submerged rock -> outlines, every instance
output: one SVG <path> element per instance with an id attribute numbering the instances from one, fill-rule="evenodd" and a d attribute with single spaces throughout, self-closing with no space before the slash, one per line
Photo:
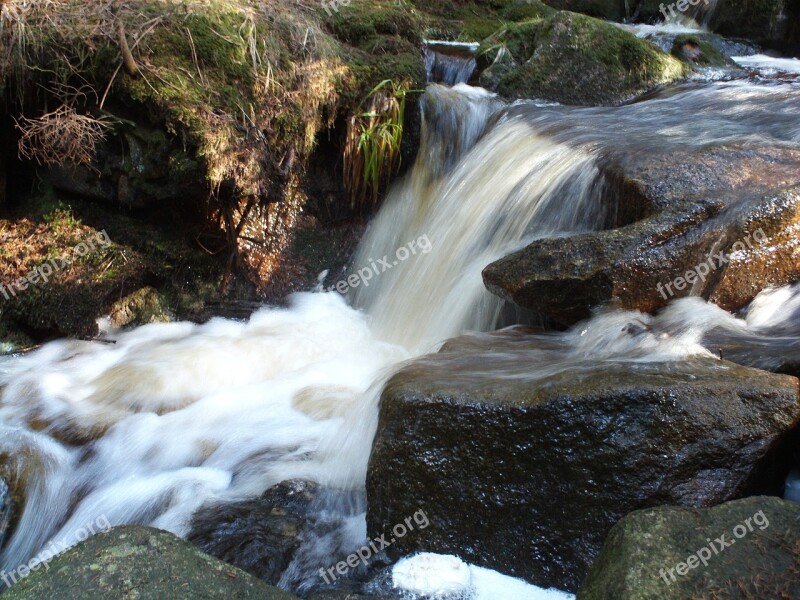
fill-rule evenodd
<path id="1" fill-rule="evenodd" d="M 369 536 L 388 533 L 407 516 L 424 509 L 431 526 L 394 540 L 388 552 L 395 558 L 418 550 L 456 554 L 468 561 L 526 579 L 539 586 L 576 590 L 596 557 L 609 530 L 624 515 L 636 509 L 666 504 L 694 507 L 710 506 L 745 494 L 779 490 L 790 465 L 783 449 L 800 418 L 798 380 L 707 358 L 683 362 L 650 363 L 639 360 L 600 360 L 591 353 L 584 358 L 564 359 L 565 347 L 553 336 L 501 335 L 469 336 L 450 341 L 441 352 L 416 361 L 395 375 L 384 389 L 367 482 Z"/>
<path id="2" fill-rule="evenodd" d="M 632 512 L 614 526 L 578 597 L 582 600 L 683 600 L 689 598 L 800 598 L 800 570 L 797 565 L 800 546 L 800 505 L 773 497 L 759 496 L 728 502 L 714 508 L 697 510 L 669 507 L 661 507 Z"/>
<path id="3" fill-rule="evenodd" d="M 348 519 L 363 518 L 363 492 L 352 494 L 325 489 L 312 482 L 293 480 L 283 482 L 269 489 L 259 498 L 232 504 L 205 507 L 195 514 L 188 539 L 203 551 L 232 564 L 261 579 L 288 589 L 307 590 L 323 584 L 318 569 L 331 567 L 354 549 Z M 364 532 L 355 539 L 360 542 Z"/>
<path id="4" fill-rule="evenodd" d="M 480 78 L 481 84 L 509 99 L 538 98 L 577 105 L 619 104 L 654 89 L 660 85 L 682 79 L 689 69 L 675 58 L 665 54 L 653 45 L 614 25 L 589 17 L 569 12 L 543 12 L 539 15 L 523 22 L 509 25 L 505 30 L 484 42 L 479 52 L 486 67 Z M 504 55 L 496 60 L 501 49 L 509 53 L 511 61 Z"/>
<path id="5" fill-rule="evenodd" d="M 49 600 L 94 600 L 101 597 L 107 600 L 138 598 L 200 598 L 278 600 L 289 600 L 296 597 L 268 585 L 233 566 L 202 553 L 190 544 L 167 532 L 147 527 L 125 525 L 97 535 L 57 556 L 45 568 L 39 568 L 14 586 L 3 595 L 4 600 L 29 600 L 45 598 Z"/>

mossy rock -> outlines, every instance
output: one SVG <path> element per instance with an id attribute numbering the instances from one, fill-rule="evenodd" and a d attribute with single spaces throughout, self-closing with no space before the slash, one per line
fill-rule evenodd
<path id="1" fill-rule="evenodd" d="M 115 303 L 112 307 L 110 313 L 111 325 L 116 328 L 129 327 L 160 322 L 169 322 L 174 319 L 163 296 L 151 287 L 145 287 L 129 295 Z"/>
<path id="2" fill-rule="evenodd" d="M 727 502 L 713 508 L 700 510 L 671 507 L 659 507 L 632 512 L 613 527 L 578 596 L 578 600 L 699 600 L 707 598 L 738 598 L 743 600 L 769 598 L 799 598 L 800 591 L 800 505 L 774 497 L 761 496 Z"/>
<path id="3" fill-rule="evenodd" d="M 687 34 L 681 34 L 676 37 L 672 45 L 671 54 L 681 60 L 690 64 L 708 67 L 730 67 L 738 69 L 736 63 L 722 53 L 711 43 L 701 37 Z"/>
<path id="4" fill-rule="evenodd" d="M 393 36 L 397 35 L 414 43 L 422 43 L 422 17 L 412 8 L 404 7 L 395 2 L 383 1 L 360 2 L 356 0 L 341 6 L 326 19 L 327 28 L 340 40 L 359 47 L 364 42 L 377 34 Z"/>
<path id="5" fill-rule="evenodd" d="M 3 595 L 4 600 L 31 600 L 45 598 L 49 600 L 126 600 L 133 598 L 148 600 L 179 598 L 235 600 L 293 600 L 294 596 L 270 586 L 239 569 L 200 552 L 192 545 L 165 531 L 139 526 L 124 526 L 98 534 L 57 556 L 44 568 L 38 567 Z"/>
<path id="6" fill-rule="evenodd" d="M 620 21 L 626 17 L 624 0 L 542 0 L 547 4 L 555 9 L 576 12 L 599 18 Z"/>
<path id="7" fill-rule="evenodd" d="M 684 78 L 690 69 L 674 57 L 665 54 L 653 45 L 618 27 L 590 17 L 568 12 L 561 12 L 549 18 L 541 17 L 511 25 L 500 35 L 485 42 L 479 52 L 485 53 L 493 46 L 505 46 L 520 66 L 499 77 L 496 90 L 507 99 L 539 98 L 577 105 L 616 105 L 632 99 L 657 87 Z M 491 83 L 489 74 L 483 73 L 481 83 Z"/>

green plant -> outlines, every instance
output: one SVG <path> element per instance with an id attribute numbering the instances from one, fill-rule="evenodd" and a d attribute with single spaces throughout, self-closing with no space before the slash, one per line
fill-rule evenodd
<path id="1" fill-rule="evenodd" d="M 373 88 L 359 107 L 361 111 L 351 117 L 348 122 L 343 162 L 345 187 L 349 197 L 351 210 L 358 207 L 361 212 L 369 204 L 374 207 L 377 203 L 379 194 L 398 171 L 400 167 L 400 150 L 403 134 L 406 96 L 416 90 L 410 90 L 408 80 L 398 84 L 388 78 Z"/>

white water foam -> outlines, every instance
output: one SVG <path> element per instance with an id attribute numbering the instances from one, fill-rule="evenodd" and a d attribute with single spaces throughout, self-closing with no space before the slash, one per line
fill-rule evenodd
<path id="1" fill-rule="evenodd" d="M 402 559 L 395 564 L 392 570 L 392 580 L 395 589 L 405 592 L 404 596 L 411 600 L 418 598 L 441 600 L 573 600 L 576 596 L 558 590 L 541 588 L 530 584 L 522 580 L 504 575 L 493 570 L 468 564 L 454 556 L 423 552 Z"/>
<path id="2" fill-rule="evenodd" d="M 736 63 L 743 67 L 752 69 L 766 76 L 784 73 L 800 75 L 800 59 L 796 58 L 778 58 L 760 54 L 749 56 L 736 56 L 732 58 Z"/>

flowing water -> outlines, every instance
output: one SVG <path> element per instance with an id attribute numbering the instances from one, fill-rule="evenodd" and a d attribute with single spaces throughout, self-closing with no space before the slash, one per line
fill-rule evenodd
<path id="1" fill-rule="evenodd" d="M 438 41 L 427 41 L 425 45 L 425 63 L 428 82 L 445 84 L 451 86 L 461 83 L 469 83 L 475 73 L 477 66 L 475 54 L 480 44 L 475 43 L 465 43 Z"/>
<path id="2" fill-rule="evenodd" d="M 686 145 L 702 146 L 713 141 L 800 144 L 800 95 L 794 86 L 761 86 L 741 83 L 687 86 L 649 101 L 618 108 L 581 109 L 520 103 L 508 107 L 481 89 L 432 85 L 422 99 L 424 127 L 418 160 L 408 176 L 393 189 L 362 241 L 351 270 L 357 281 L 347 299 L 334 292 L 295 294 L 287 308 L 262 308 L 246 322 L 215 319 L 204 325 L 181 323 L 147 325 L 130 332 L 109 332 L 112 344 L 58 340 L 29 355 L 0 361 L 0 451 L 2 474 L 25 504 L 16 508 L 14 533 L 1 549 L 0 568 L 9 571 L 46 547 L 74 544 L 82 529 L 102 516 L 111 524 L 144 523 L 187 536 L 193 514 L 200 506 L 251 499 L 284 479 L 306 478 L 340 490 L 362 491 L 382 383 L 401 364 L 468 330 L 486 331 L 517 320 L 504 304 L 484 289 L 480 273 L 484 266 L 536 238 L 597 229 L 607 224 L 611 208 L 599 159 L 609 152 L 656 153 Z M 697 300 L 682 300 L 657 317 L 628 313 L 603 314 L 574 330 L 541 339 L 549 352 L 547 368 L 568 368 L 573 360 L 632 357 L 638 360 L 663 360 L 710 352 L 705 347 L 725 343 L 746 355 L 745 343 L 759 339 L 775 351 L 796 348 L 800 317 L 775 308 L 799 305 L 798 287 L 763 294 L 744 318 L 737 318 Z M 353 501 L 346 512 L 346 536 L 334 547 L 310 540 L 284 580 L 286 587 L 308 589 L 317 567 L 331 565 L 366 538 L 362 501 Z M 632 335 L 631 322 L 643 324 L 645 335 Z"/>

